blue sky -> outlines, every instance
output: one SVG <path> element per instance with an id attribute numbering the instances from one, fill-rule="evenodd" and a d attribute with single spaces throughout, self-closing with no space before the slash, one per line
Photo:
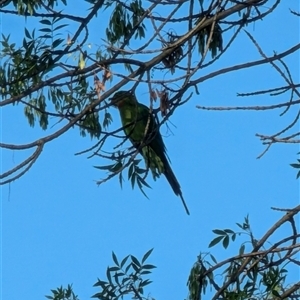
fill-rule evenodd
<path id="1" fill-rule="evenodd" d="M 187 296 L 186 284 L 189 272 L 199 253 L 207 251 L 209 242 L 214 238 L 212 229 L 235 228 L 235 222 L 242 222 L 247 213 L 258 239 L 282 214 L 271 211 L 270 207 L 290 208 L 299 204 L 299 182 L 295 178 L 297 172 L 288 165 L 295 162 L 300 148 L 296 145 L 275 145 L 260 159 L 255 159 L 264 149 L 255 133 L 272 134 L 289 124 L 295 114 L 295 108 L 280 118 L 281 110 L 258 112 L 251 111 L 225 112 L 199 111 L 195 105 L 220 106 L 270 104 L 279 101 L 288 101 L 288 96 L 283 95 L 277 98 L 265 96 L 237 99 L 236 93 L 286 85 L 270 65 L 226 74 L 205 82 L 199 86 L 200 95 L 194 95 L 190 101 L 175 112 L 169 125 L 175 135 L 170 135 L 164 125 L 161 129 L 174 171 L 181 185 L 191 216 L 187 216 L 179 198 L 174 195 L 164 177 L 154 182 L 149 178 L 152 189 L 147 190 L 149 201 L 138 189 L 132 190 L 129 182 L 125 182 L 121 190 L 117 177 L 98 187 L 95 182 L 105 175 L 92 166 L 106 163 L 99 158 L 87 159 L 86 155 L 76 156 L 74 154 L 91 146 L 96 142 L 80 137 L 77 129 L 73 129 L 59 138 L 46 145 L 41 156 L 28 173 L 18 180 L 2 188 L 2 299 L 41 299 L 55 287 L 71 283 L 79 299 L 87 299 L 99 290 L 92 287 L 98 278 L 105 278 L 106 267 L 112 263 L 111 254 L 113 250 L 120 258 L 131 253 L 140 258 L 148 249 L 155 248 L 148 261 L 157 266 L 151 278 L 154 282 L 150 287 L 151 294 L 155 299 L 183 298 Z M 299 38 L 299 20 L 290 14 L 288 9 L 299 10 L 298 1 L 284 1 L 271 16 L 246 28 L 254 35 L 267 55 L 273 55 L 273 51 L 280 52 L 297 43 Z M 37 127 L 31 129 L 23 115 L 23 107 L 18 105 L 13 107 L 5 107 L 1 110 L 2 138 L 3 143 L 26 143 L 48 134 Z M 216 69 L 261 58 L 245 34 L 241 33 L 236 43 L 216 66 L 201 71 L 207 73 Z M 2 14 L 2 29 L 4 34 L 11 33 L 11 37 L 22 38 L 22 26 L 32 26 L 21 18 L 16 21 L 19 27 L 10 30 L 11 18 Z M 20 163 L 24 157 L 23 153 L 2 150 L 2 167 L 4 171 Z M 299 53 L 285 60 L 290 67 L 295 80 L 299 83 Z M 215 257 L 220 260 L 235 254 L 236 246 L 230 247 L 225 251 L 220 245 L 211 250 Z M 137 91 L 138 100 L 147 104 L 148 98 L 142 89 Z M 97 20 L 93 24 L 95 32 L 91 32 L 89 42 L 96 44 Z M 115 126 L 121 126 L 117 110 L 111 110 Z M 299 272 L 293 269 L 290 274 L 292 281 L 299 280 Z M 284 227 L 280 234 L 288 235 Z"/>

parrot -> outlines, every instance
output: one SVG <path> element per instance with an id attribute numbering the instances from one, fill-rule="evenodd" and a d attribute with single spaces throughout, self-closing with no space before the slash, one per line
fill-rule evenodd
<path id="1" fill-rule="evenodd" d="M 112 105 L 118 109 L 119 111 L 122 124 L 125 135 L 144 158 L 146 166 L 151 170 L 154 180 L 162 174 L 166 177 L 175 194 L 181 198 L 183 204 L 187 214 L 190 214 L 187 206 L 183 197 L 180 185 L 170 165 L 170 161 L 166 151 L 166 147 L 160 134 L 158 125 L 153 114 L 151 113 L 149 108 L 143 104 L 139 103 L 133 93 L 129 91 L 117 91 L 110 100 Z"/>

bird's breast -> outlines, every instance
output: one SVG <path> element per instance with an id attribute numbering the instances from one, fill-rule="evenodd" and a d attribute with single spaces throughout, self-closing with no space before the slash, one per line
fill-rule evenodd
<path id="1" fill-rule="evenodd" d="M 131 120 L 132 118 L 132 112 L 130 110 L 126 110 L 125 113 L 124 117 L 128 120 Z"/>

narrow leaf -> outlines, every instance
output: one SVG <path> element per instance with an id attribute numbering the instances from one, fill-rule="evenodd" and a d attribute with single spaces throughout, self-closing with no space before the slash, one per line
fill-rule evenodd
<path id="1" fill-rule="evenodd" d="M 210 256 L 212 260 L 215 264 L 217 264 L 217 260 L 215 258 L 211 253 Z"/>
<path id="2" fill-rule="evenodd" d="M 300 168 L 300 164 L 292 163 L 294 164 L 290 164 L 290 166 L 292 166 L 294 168 Z"/>
<path id="3" fill-rule="evenodd" d="M 226 250 L 228 246 L 229 244 L 229 240 L 230 242 L 229 236 L 226 236 L 223 240 L 223 245 Z"/>
<path id="4" fill-rule="evenodd" d="M 212 230 L 215 234 L 220 235 L 224 235 L 222 236 L 226 235 L 226 232 L 222 230 L 216 229 L 214 230 Z"/>
<path id="5" fill-rule="evenodd" d="M 45 19 L 38 21 L 42 24 L 47 25 L 51 25 L 52 24 L 50 20 L 46 19 Z"/>
<path id="6" fill-rule="evenodd" d="M 114 165 L 113 163 L 112 165 L 100 166 L 95 166 L 93 167 L 101 170 L 110 170 Z"/>
<path id="7" fill-rule="evenodd" d="M 210 248 L 214 246 L 220 242 L 223 238 L 223 236 L 219 236 L 217 237 L 211 241 L 208 247 Z"/>
<path id="8" fill-rule="evenodd" d="M 25 29 L 25 36 L 30 39 L 31 39 L 31 36 L 28 30 L 27 29 L 26 27 Z"/>
<path id="9" fill-rule="evenodd" d="M 152 269 L 156 268 L 156 266 L 149 264 L 145 264 L 147 265 L 143 265 L 142 268 L 143 269 L 149 269 L 147 270 Z"/>
<path id="10" fill-rule="evenodd" d="M 39 31 L 44 32 L 51 33 L 52 32 L 50 28 L 41 28 L 43 29 L 39 29 Z"/>
<path id="11" fill-rule="evenodd" d="M 112 256 L 113 260 L 118 267 L 119 265 L 119 263 L 117 257 L 114 252 L 112 252 Z"/>
<path id="12" fill-rule="evenodd" d="M 142 265 L 144 263 L 151 254 L 154 248 L 153 248 L 148 251 L 146 253 L 143 257 L 142 260 Z"/>
<path id="13" fill-rule="evenodd" d="M 112 285 L 112 281 L 111 277 L 110 270 L 108 267 L 107 270 L 106 275 L 108 280 L 111 285 Z"/>
<path id="14" fill-rule="evenodd" d="M 137 258 L 132 255 L 131 254 L 131 259 L 134 264 L 140 267 L 141 265 Z"/>
<path id="15" fill-rule="evenodd" d="M 122 269 L 125 264 L 129 256 L 129 255 L 125 257 L 121 262 L 120 266 Z"/>
<path id="16" fill-rule="evenodd" d="M 244 254 L 245 249 L 245 245 L 244 244 L 240 247 L 239 252 L 240 255 Z"/>

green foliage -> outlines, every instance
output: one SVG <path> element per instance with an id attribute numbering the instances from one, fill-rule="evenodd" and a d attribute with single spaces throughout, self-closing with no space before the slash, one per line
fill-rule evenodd
<path id="1" fill-rule="evenodd" d="M 210 242 L 209 247 L 212 247 L 219 243 L 221 241 L 222 241 L 223 247 L 226 249 L 228 247 L 230 240 L 230 235 L 233 242 L 234 241 L 236 237 L 236 233 L 229 229 L 221 230 L 220 230 L 217 229 L 212 231 L 219 236 Z"/>
<path id="2" fill-rule="evenodd" d="M 79 298 L 74 293 L 72 287 L 72 285 L 68 285 L 67 288 L 60 287 L 55 290 L 51 290 L 52 294 L 53 295 L 44 296 L 48 299 L 53 300 L 79 300 Z"/>
<path id="3" fill-rule="evenodd" d="M 146 28 L 144 24 L 140 22 L 140 18 L 145 12 L 142 6 L 142 0 L 133 0 L 126 9 L 123 4 L 113 1 L 108 1 L 105 5 L 110 6 L 114 2 L 116 3 L 114 11 L 113 11 L 110 19 L 108 28 L 106 30 L 107 39 L 113 44 L 120 41 L 123 42 L 128 38 L 130 38 L 132 34 L 134 29 L 136 28 L 134 38 L 145 38 L 145 30 Z"/>
<path id="4" fill-rule="evenodd" d="M 62 20 L 62 18 L 58 17 L 52 17 L 54 18 L 50 18 L 39 20 L 40 24 L 44 25 L 43 28 L 39 29 L 39 31 L 43 34 L 39 37 L 45 39 L 46 39 L 47 42 L 43 44 L 40 48 L 41 49 L 49 49 L 53 50 L 59 46 L 63 41 L 64 43 L 64 39 L 60 38 L 55 38 L 61 35 L 60 30 L 65 27 L 69 25 L 67 24 L 62 24 L 58 25 L 56 24 Z M 25 27 L 25 32 L 26 34 L 26 30 L 28 35 L 25 35 L 29 38 L 32 38 L 31 37 L 27 29 Z"/>
<path id="5" fill-rule="evenodd" d="M 123 176 L 122 171 L 128 166 L 128 179 L 131 183 L 132 189 L 137 185 L 146 198 L 147 196 L 143 188 L 145 187 L 151 188 L 147 182 L 146 182 L 145 178 L 148 172 L 149 171 L 138 166 L 141 161 L 141 159 L 126 160 L 127 155 L 123 152 L 117 152 L 106 158 L 116 161 L 115 163 L 107 165 L 101 166 L 93 166 L 100 170 L 104 170 L 109 172 L 108 177 L 113 177 L 115 174 L 119 174 L 119 180 L 121 187 L 123 182 Z M 103 183 L 100 180 L 98 183 L 99 184 Z"/>
<path id="6" fill-rule="evenodd" d="M 300 288 L 289 290 L 290 285 L 286 283 L 288 272 L 288 265 L 292 265 L 296 261 L 290 258 L 286 251 L 291 251 L 292 255 L 297 255 L 299 248 L 296 237 L 300 238 L 294 230 L 295 235 L 289 238 L 285 238 L 274 244 L 266 241 L 260 245 L 252 232 L 248 216 L 247 216 L 242 224 L 235 223 L 243 231 L 239 232 L 229 229 L 222 230 L 218 229 L 212 231 L 218 236 L 210 242 L 209 247 L 215 246 L 222 241 L 222 244 L 225 249 L 228 247 L 230 239 L 235 242 L 237 236 L 248 236 L 248 240 L 244 241 L 239 247 L 238 254 L 223 261 L 218 262 L 214 255 L 201 252 L 191 270 L 187 285 L 189 289 L 189 300 L 200 300 L 205 295 L 211 295 L 212 290 L 214 294 L 213 299 L 223 299 L 244 300 L 251 299 L 255 300 L 270 299 L 288 299 L 287 297 L 281 298 L 281 295 L 294 295 L 290 297 L 299 297 Z M 266 233 L 266 237 L 278 229 L 278 224 L 283 224 L 287 220 L 283 217 L 280 221 Z M 286 241 L 290 241 L 290 244 L 282 246 Z M 293 250 L 296 246 L 297 250 Z"/>
<path id="7" fill-rule="evenodd" d="M 102 280 L 98 279 L 94 286 L 100 288 L 100 292 L 96 293 L 92 298 L 97 298 L 103 300 L 122 299 L 125 295 L 130 295 L 134 298 L 139 299 L 144 299 L 143 296 L 145 295 L 144 288 L 153 282 L 152 281 L 144 277 L 152 273 L 152 269 L 157 268 L 151 264 L 145 263 L 151 254 L 153 250 L 152 248 L 151 250 L 147 251 L 141 260 L 138 260 L 135 256 L 131 255 L 127 256 L 121 260 L 118 259 L 114 252 L 112 252 L 112 257 L 115 265 L 107 268 L 106 274 L 107 280 Z"/>
<path id="8" fill-rule="evenodd" d="M 99 122 L 99 116 L 97 112 L 95 113 L 86 114 L 82 121 L 81 119 L 79 123 L 80 129 L 80 133 L 83 137 L 86 136 L 86 132 L 89 133 L 90 137 L 92 138 L 94 137 L 99 138 L 101 133 L 101 126 Z"/>
<path id="9" fill-rule="evenodd" d="M 222 245 L 226 250 L 229 245 L 230 239 L 231 237 L 232 242 L 234 242 L 236 238 L 236 236 L 241 234 L 241 232 L 234 232 L 233 230 L 229 229 L 219 230 L 221 229 L 216 229 L 212 231 L 218 236 L 211 241 L 209 245 L 209 247 L 212 247 L 216 245 L 220 242 L 222 241 Z M 248 215 L 247 217 L 245 217 L 243 224 L 236 223 L 238 224 L 236 225 L 244 231 L 244 233 L 245 233 L 251 236 L 251 232 Z"/>
<path id="10" fill-rule="evenodd" d="M 299 206 L 289 211 L 290 218 L 284 216 L 273 225 L 260 240 L 260 244 L 254 237 L 250 224 L 248 216 L 244 218 L 244 223 L 236 223 L 241 232 L 237 232 L 230 229 L 217 229 L 212 231 L 224 240 L 224 236 L 245 236 L 249 239 L 242 242 L 239 248 L 239 253 L 222 261 L 218 261 L 212 253 L 200 253 L 191 269 L 187 284 L 189 293 L 188 300 L 214 299 L 247 300 L 278 300 L 299 299 L 300 295 L 299 283 L 287 283 L 289 269 L 293 264 L 298 267 L 299 263 L 297 257 L 300 249 L 299 238 L 294 219 L 300 210 Z M 145 300 L 153 300 L 145 290 L 152 282 L 148 277 L 156 267 L 147 261 L 153 252 L 153 248 L 145 253 L 141 260 L 130 254 L 120 260 L 116 254 L 112 252 L 113 265 L 106 268 L 106 279 L 98 279 L 94 286 L 101 290 L 92 297 L 103 300 L 114 300 L 131 298 Z M 60 288 L 51 291 L 53 295 L 45 297 L 55 300 L 78 300 L 69 284 L 67 289 Z M 287 223 L 292 229 L 293 235 L 282 239 L 273 244 L 268 241 L 269 237 L 277 231 L 279 227 Z"/>
<path id="11" fill-rule="evenodd" d="M 66 0 L 14 0 L 1 2 L 0 9 L 14 7 L 11 15 L 26 18 L 35 17 L 38 25 L 32 30 L 28 27 L 24 27 L 24 35 L 20 41 L 15 40 L 13 33 L 1 36 L 0 86 L 3 105 L 24 105 L 24 113 L 30 126 L 38 125 L 44 130 L 48 129 L 50 119 L 70 124 L 70 128 L 77 127 L 81 136 L 89 136 L 97 139 L 93 155 L 110 160 L 109 164 L 94 167 L 108 173 L 107 177 L 98 184 L 118 175 L 122 187 L 124 169 L 128 168 L 128 178 L 133 188 L 137 185 L 144 194 L 143 187 L 149 187 L 146 180 L 149 171 L 139 166 L 141 160 L 136 158 L 138 154 L 135 149 L 118 150 L 127 138 L 117 135 L 122 129 L 109 131 L 112 120 L 110 104 L 105 100 L 116 91 L 114 84 L 118 84 L 118 88 L 127 84 L 148 90 L 149 96 L 160 85 L 171 97 L 165 102 L 172 112 L 186 102 L 184 96 L 188 89 L 198 90 L 198 85 L 215 76 L 226 73 L 225 69 L 218 69 L 211 73 L 202 72 L 204 58 L 208 64 L 215 62 L 205 57 L 206 47 L 213 58 L 220 57 L 235 39 L 240 28 L 246 24 L 266 18 L 277 6 L 269 7 L 264 0 L 243 6 L 239 1 L 215 1 L 215 5 L 210 5 L 209 1 L 200 0 L 191 6 L 188 14 L 187 6 L 179 1 L 150 1 L 150 6 L 141 0 L 119 1 L 86 0 L 90 5 L 85 16 L 75 16 L 60 9 L 67 4 Z M 237 222 L 238 231 L 230 229 L 213 229 L 215 236 L 209 244 L 210 249 L 220 244 L 224 249 L 237 244 L 237 240 L 244 236 L 248 238 L 237 247 L 237 255 L 220 262 L 213 254 L 201 253 L 192 267 L 188 281 L 189 299 L 195 300 L 214 291 L 217 299 L 277 299 L 300 298 L 298 286 L 286 296 L 289 286 L 287 282 L 289 263 L 299 264 L 296 256 L 299 251 L 299 235 L 296 229 L 295 221 L 291 218 L 286 221 L 291 224 L 293 235 L 273 245 L 267 238 L 261 245 L 261 239 L 254 237 L 248 217 L 241 224 Z M 106 279 L 97 281 L 94 286 L 101 290 L 93 296 L 99 299 L 119 299 L 127 295 L 137 299 L 144 299 L 145 289 L 151 282 L 146 276 L 151 274 L 154 265 L 146 263 L 153 250 L 149 250 L 140 261 L 130 254 L 121 260 L 113 253 L 112 258 L 115 265 L 107 268 Z M 45 297 L 55 300 L 78 300 L 70 285 L 51 291 L 51 295 Z M 298 84 L 292 83 L 291 74 L 281 58 L 279 62 L 284 65 L 284 73 L 288 74 L 288 87 L 275 89 L 273 96 L 291 90 L 291 104 Z M 101 23 L 98 28 L 104 30 L 97 41 L 89 41 L 90 22 L 99 16 Z M 121 139 L 121 143 L 110 152 L 103 152 L 102 147 L 110 137 Z M 176 67 L 180 71 L 179 80 L 172 78 L 161 79 L 161 71 L 173 73 Z M 103 7 L 110 10 L 110 17 L 106 24 L 102 17 Z M 290 166 L 298 170 L 296 178 L 300 177 L 300 159 Z M 132 45 L 133 40 L 138 38 L 147 41 L 142 45 Z M 178 34 L 170 33 L 179 21 L 181 26 Z M 190 35 L 195 27 L 205 19 L 206 24 Z M 223 34 L 226 30 L 229 39 L 223 48 Z M 109 90 L 105 85 L 112 77 L 116 78 Z M 228 18 L 218 20 L 222 11 L 227 11 Z M 268 94 L 270 89 L 251 94 Z M 32 147 L 41 146 L 38 139 Z M 56 133 L 57 137 L 63 133 L 59 128 Z M 6 175 L 25 165 L 21 164 Z M 163 45 L 157 50 L 157 41 Z M 203 57 L 199 64 L 199 54 Z M 231 68 L 236 65 L 234 59 Z M 103 34 L 108 39 L 103 41 Z M 201 69 L 199 77 L 196 72 Z M 160 109 L 153 108 L 155 113 Z M 164 122 L 169 115 L 165 115 Z"/>
<path id="12" fill-rule="evenodd" d="M 15 43 L 10 43 L 10 35 L 6 36 L 2 35 L 2 39 L 1 43 L 3 48 L 2 50 L 2 54 L 6 59 L 0 68 L 1 72 L 0 83 L 2 90 L 3 98 L 13 95 L 16 96 L 23 93 L 27 94 L 27 90 L 33 85 L 39 84 L 46 73 L 52 69 L 53 65 L 53 61 L 51 53 L 46 50 L 36 46 L 35 35 L 35 30 L 30 34 L 25 27 L 25 37 L 23 38 L 22 47 L 17 48 Z"/>
<path id="13" fill-rule="evenodd" d="M 171 54 L 163 59 L 162 62 L 166 67 L 170 69 L 172 75 L 175 71 L 175 66 L 178 64 L 181 59 L 183 55 L 183 50 L 182 46 L 178 46 L 173 50 Z M 168 42 L 164 43 L 164 47 L 166 47 L 170 46 L 178 40 L 175 35 L 171 34 L 169 34 L 169 37 Z"/>
<path id="14" fill-rule="evenodd" d="M 145 169 L 139 167 L 140 159 L 136 159 L 134 160 L 133 160 L 129 167 L 128 172 L 128 178 L 130 181 L 133 189 L 135 186 L 135 184 L 137 184 L 139 188 L 146 197 L 147 197 L 143 189 L 144 186 L 151 188 L 145 180 L 145 176 L 146 177 L 148 171 Z"/>
<path id="15" fill-rule="evenodd" d="M 296 163 L 290 164 L 293 168 L 298 169 L 299 169 L 299 171 L 297 173 L 296 178 L 298 179 L 300 177 L 300 159 L 297 159 L 298 162 Z M 299 155 L 300 153 L 300 152 L 298 153 Z"/>
<path id="16" fill-rule="evenodd" d="M 103 125 L 103 126 L 106 130 L 112 122 L 113 121 L 112 117 L 110 113 L 106 111 L 104 116 Z"/>
<path id="17" fill-rule="evenodd" d="M 215 23 L 213 28 L 212 29 L 212 25 L 205 27 L 201 30 L 199 32 L 196 39 L 198 44 L 198 50 L 203 56 L 204 54 L 207 46 L 208 44 L 208 49 L 211 53 L 212 59 L 213 57 L 214 59 L 217 54 L 217 50 L 218 51 L 222 52 L 223 48 L 223 43 L 222 30 L 219 24 Z M 196 23 L 197 25 L 203 19 L 198 19 Z M 212 33 L 211 35 L 211 31 L 213 31 Z"/>
<path id="18" fill-rule="evenodd" d="M 96 168 L 102 170 L 106 170 L 113 173 L 116 172 L 120 172 L 123 166 L 122 162 L 121 161 L 117 161 L 116 163 L 108 165 L 102 166 L 93 166 Z"/>
<path id="19" fill-rule="evenodd" d="M 64 40 L 61 36 L 61 30 L 67 26 L 67 23 L 61 23 L 63 17 L 57 16 L 50 18 L 45 18 L 40 20 L 41 28 L 38 29 L 39 35 L 34 28 L 31 32 L 26 28 L 24 30 L 24 37 L 20 46 L 10 41 L 10 35 L 6 36 L 2 35 L 2 55 L 5 59 L 3 64 L 0 65 L 0 84 L 3 98 L 15 97 L 11 104 L 20 104 L 19 100 L 26 104 L 24 108 L 24 113 L 31 127 L 34 127 L 37 121 L 42 129 L 46 130 L 48 127 L 48 122 L 49 114 L 46 110 L 48 98 L 51 102 L 61 118 L 67 117 L 69 120 L 73 118 L 93 101 L 92 97 L 95 93 L 93 90 L 89 91 L 89 85 L 85 77 L 76 74 L 67 86 L 67 89 L 61 88 L 57 78 L 56 85 L 51 85 L 46 89 L 49 98 L 45 97 L 44 90 L 34 88 L 44 84 L 49 73 L 55 71 L 60 67 L 57 63 L 62 54 L 61 50 L 63 45 Z M 92 137 L 99 138 L 101 133 L 101 126 L 99 121 L 99 117 L 97 112 L 88 111 L 86 115 L 77 122 L 81 136 L 85 136 L 88 134 Z M 24 2 L 23 8 L 20 6 L 21 11 L 25 13 L 33 7 L 38 8 L 39 6 L 36 2 Z M 82 51 L 78 50 L 76 52 L 79 58 Z M 49 1 L 52 6 L 56 1 Z M 108 115 L 104 118 L 108 121 Z"/>
<path id="20" fill-rule="evenodd" d="M 42 1 L 40 0 L 13 0 L 11 1 L 2 1 L 4 6 L 9 4 L 9 2 L 12 2 L 17 11 L 20 15 L 28 15 L 26 14 L 32 15 L 37 12 L 37 10 L 43 7 L 42 5 Z M 56 0 L 48 0 L 47 3 L 47 5 L 48 7 L 53 9 L 56 4 L 57 6 L 58 2 L 64 3 L 62 4 L 67 5 L 67 0 L 60 0 L 62 1 Z"/>
<path id="21" fill-rule="evenodd" d="M 1 37 L 0 72 L 1 105 L 22 105 L 25 117 L 31 127 L 38 126 L 45 130 L 54 127 L 54 132 L 50 139 L 42 139 L 45 144 L 60 136 L 72 128 L 76 128 L 82 137 L 88 136 L 96 140 L 95 145 L 88 149 L 96 151 L 90 156 L 96 156 L 111 160 L 108 168 L 102 169 L 108 172 L 108 177 L 98 183 L 104 182 L 117 175 L 122 186 L 123 170 L 128 167 L 128 179 L 133 187 L 138 186 L 145 195 L 144 188 L 149 186 L 146 180 L 148 171 L 138 165 L 138 154 L 129 148 L 120 150 L 116 147 L 104 152 L 103 148 L 108 140 L 120 138 L 119 146 L 123 145 L 126 137 L 118 135 L 119 131 L 112 127 L 112 108 L 108 98 L 122 87 L 138 92 L 145 91 L 146 98 L 142 102 L 151 103 L 155 117 L 158 123 L 166 122 L 173 112 L 192 97 L 193 91 L 199 92 L 199 85 L 205 81 L 235 69 L 229 68 L 205 72 L 204 68 L 216 62 L 232 45 L 243 26 L 268 17 L 273 10 L 268 8 L 264 1 L 260 0 L 245 6 L 236 1 L 189 1 L 150 1 L 132 0 L 124 1 L 102 0 L 88 0 L 79 2 L 85 9 L 78 15 L 74 15 L 71 2 L 66 0 L 13 0 L 1 2 L 0 7 L 11 18 L 31 19 L 25 26 L 23 36 L 17 35 L 15 31 L 9 31 Z M 218 234 L 211 246 L 221 241 L 226 248 L 235 236 L 228 231 Z M 29 164 L 30 160 L 26 160 L 19 167 L 4 173 L 5 177 L 12 176 L 5 183 L 11 182 L 15 177 L 11 174 L 19 172 L 22 167 Z M 287 87 L 274 90 L 273 96 L 292 89 L 291 100 L 297 93 L 293 90 L 298 86 L 294 83 Z M 285 54 L 280 59 L 280 65 L 284 65 L 284 71 L 279 74 L 292 76 L 282 61 Z M 30 144 L 32 148 L 43 146 L 40 138 Z M 91 31 L 97 29 L 96 40 L 91 40 Z M 232 66 L 235 65 L 235 53 L 229 53 L 227 57 L 232 57 Z M 299 162 L 291 166 L 299 170 Z M 13 150 L 12 145 L 6 145 L 7 149 Z M 207 50 L 211 53 L 212 59 L 207 56 Z M 155 103 L 156 98 L 160 98 L 160 104 Z M 102 18 L 108 11 L 108 18 Z M 259 91 L 262 95 L 268 91 Z M 300 170 L 296 176 L 300 178 Z M 272 62 L 266 58 L 266 63 Z M 160 110 L 162 119 L 158 115 Z M 253 37 L 252 42 L 257 44 Z"/>
<path id="22" fill-rule="evenodd" d="M 48 125 L 48 115 L 45 113 L 46 109 L 46 100 L 43 94 L 38 96 L 40 97 L 36 98 L 32 98 L 27 102 L 31 105 L 25 106 L 24 111 L 25 115 L 27 118 L 31 127 L 34 127 L 36 118 L 40 119 L 39 120 L 39 124 L 42 129 L 46 130 Z"/>

